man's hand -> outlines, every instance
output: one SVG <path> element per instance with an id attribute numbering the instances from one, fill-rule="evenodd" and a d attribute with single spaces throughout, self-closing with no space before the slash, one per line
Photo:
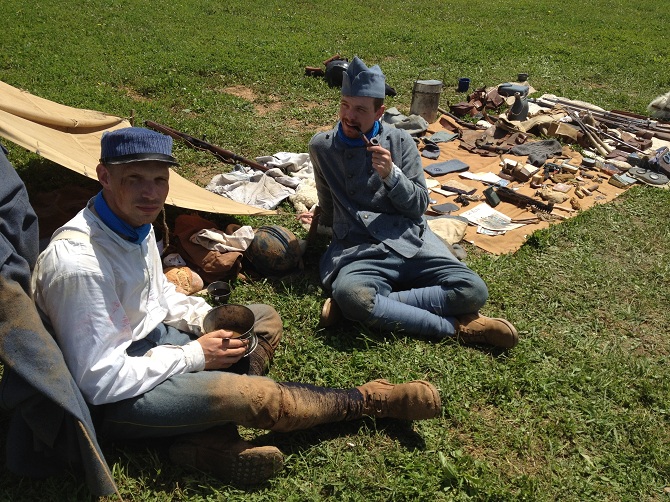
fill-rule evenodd
<path id="1" fill-rule="evenodd" d="M 392 170 L 393 163 L 390 151 L 386 150 L 382 146 L 376 145 L 378 146 L 370 146 L 366 149 L 372 153 L 372 165 L 373 167 L 382 179 L 388 177 Z"/>
<path id="2" fill-rule="evenodd" d="M 232 338 L 233 332 L 225 330 L 217 330 L 206 334 L 197 339 L 202 347 L 205 359 L 205 370 L 218 369 L 224 369 L 231 366 L 243 357 L 248 344 L 248 340 L 241 340 L 238 338 Z"/>

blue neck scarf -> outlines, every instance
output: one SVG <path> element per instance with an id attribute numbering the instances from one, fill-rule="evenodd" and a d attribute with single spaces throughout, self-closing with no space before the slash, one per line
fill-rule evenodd
<path id="1" fill-rule="evenodd" d="M 347 146 L 352 147 L 361 147 L 366 145 L 361 137 L 353 139 L 346 136 L 343 131 L 341 122 L 338 122 L 338 128 L 337 135 Z M 380 126 L 379 121 L 375 121 L 373 126 L 370 132 L 366 132 L 365 135 L 369 140 L 378 135 L 379 134 Z"/>
<path id="2" fill-rule="evenodd" d="M 138 227 L 133 227 L 119 218 L 109 207 L 102 194 L 101 190 L 94 199 L 94 207 L 98 215 L 105 224 L 112 230 L 134 244 L 139 244 L 144 240 L 151 230 L 151 224 L 145 224 Z"/>

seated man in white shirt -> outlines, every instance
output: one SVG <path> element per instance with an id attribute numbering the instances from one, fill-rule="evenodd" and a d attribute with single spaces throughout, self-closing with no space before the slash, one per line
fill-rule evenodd
<path id="1" fill-rule="evenodd" d="M 237 425 L 277 431 L 292 431 L 323 423 L 356 419 L 365 415 L 412 420 L 434 418 L 440 414 L 440 397 L 434 386 L 422 380 L 396 385 L 380 379 L 351 389 L 318 388 L 307 384 L 279 383 L 263 375 L 282 334 L 282 322 L 276 311 L 269 305 L 249 305 L 256 318 L 255 330 L 260 342 L 244 372 L 223 370 L 238 369 L 244 361 L 247 342 L 233 337 L 233 332 L 224 330 L 202 333 L 201 319 L 211 308 L 202 298 L 182 295 L 165 278 L 151 223 L 161 212 L 169 190 L 169 166 L 178 164 L 172 155 L 172 138 L 146 129 L 132 127 L 103 134 L 97 174 L 103 189 L 81 212 L 55 232 L 50 244 L 40 256 L 33 275 L 34 298 L 40 313 L 60 345 L 68 367 L 88 404 L 99 406 L 99 434 L 112 438 L 180 436 L 172 445 L 170 455 L 174 462 L 210 472 L 226 481 L 240 485 L 263 482 L 283 468 L 283 454 L 274 446 L 256 447 L 242 440 L 237 433 Z"/>

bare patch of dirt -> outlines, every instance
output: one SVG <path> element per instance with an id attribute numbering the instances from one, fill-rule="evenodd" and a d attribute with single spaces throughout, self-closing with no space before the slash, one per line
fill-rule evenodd
<path id="1" fill-rule="evenodd" d="M 210 182 L 214 176 L 223 172 L 222 168 L 213 166 L 209 167 L 204 167 L 200 166 L 196 169 L 194 169 L 194 179 L 192 179 L 193 182 L 203 187 L 210 183 Z M 228 166 L 224 164 L 224 168 L 228 169 Z"/>
<path id="2" fill-rule="evenodd" d="M 232 86 L 222 89 L 222 92 L 253 102 L 256 100 L 256 95 L 252 90 L 247 87 L 240 85 L 235 85 L 237 86 Z"/>
<path id="3" fill-rule="evenodd" d="M 521 455 L 520 451 L 508 448 L 501 448 L 493 442 L 484 441 L 471 432 L 453 431 L 454 436 L 458 438 L 463 450 L 470 456 L 476 459 L 496 465 L 503 473 L 513 469 L 517 475 L 523 474 L 532 476 L 542 472 L 547 468 L 545 457 L 545 448 L 542 438 L 535 434 L 530 433 L 526 441 L 526 447 Z M 474 410 L 480 417 L 486 427 L 493 431 L 502 428 L 505 422 L 509 423 L 509 430 L 513 430 L 516 425 L 513 420 L 501 416 L 498 408 L 485 406 L 487 407 L 478 407 Z"/>
<path id="4" fill-rule="evenodd" d="M 122 91 L 129 97 L 134 101 L 139 102 L 148 102 L 149 98 L 139 93 L 135 90 L 129 87 L 125 86 L 121 86 L 118 88 Z"/>

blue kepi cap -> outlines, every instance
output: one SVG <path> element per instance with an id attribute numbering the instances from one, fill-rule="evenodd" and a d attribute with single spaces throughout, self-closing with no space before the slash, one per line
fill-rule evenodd
<path id="1" fill-rule="evenodd" d="M 341 94 L 345 96 L 363 96 L 377 98 L 385 98 L 385 93 L 386 89 L 385 82 L 385 77 L 378 65 L 368 68 L 361 59 L 355 56 L 342 76 L 342 87 Z"/>
<path id="2" fill-rule="evenodd" d="M 128 127 L 104 133 L 101 139 L 101 154 L 100 163 L 107 165 L 122 164 L 138 162 L 156 161 L 166 163 L 170 165 L 179 165 L 172 155 L 172 137 L 141 127 Z"/>

